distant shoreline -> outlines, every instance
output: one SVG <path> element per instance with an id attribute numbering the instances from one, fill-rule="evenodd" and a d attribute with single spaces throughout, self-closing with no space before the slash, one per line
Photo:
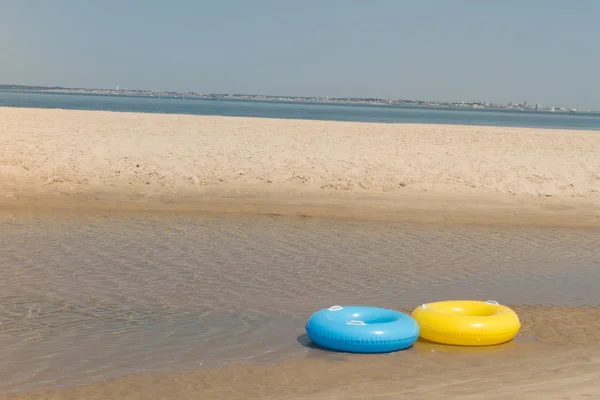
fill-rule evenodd
<path id="1" fill-rule="evenodd" d="M 526 110 L 520 111 L 510 109 L 438 107 L 434 106 L 376 104 L 364 103 L 279 101 L 271 99 L 206 98 L 155 97 L 143 95 L 57 92 L 43 92 L 0 90 L 0 107 L 122 112 L 215 116 L 246 117 L 276 119 L 378 123 L 393 124 L 398 123 L 466 126 L 511 127 L 560 130 L 582 130 L 595 131 L 600 129 L 600 114 L 589 113 L 547 112 Z"/>
<path id="2" fill-rule="evenodd" d="M 392 106 L 424 107 L 428 108 L 451 109 L 484 110 L 521 111 L 548 113 L 557 113 L 594 114 L 596 111 L 586 110 L 580 110 L 570 107 L 557 107 L 551 106 L 539 108 L 539 105 L 516 104 L 509 103 L 505 105 L 488 102 L 445 102 L 414 100 L 348 97 L 290 96 L 268 95 L 211 93 L 145 90 L 74 88 L 15 85 L 0 85 L 0 92 L 16 92 L 62 94 L 72 94 L 118 96 L 189 99 L 220 100 L 270 101 L 279 102 L 318 104 L 346 104 Z"/>

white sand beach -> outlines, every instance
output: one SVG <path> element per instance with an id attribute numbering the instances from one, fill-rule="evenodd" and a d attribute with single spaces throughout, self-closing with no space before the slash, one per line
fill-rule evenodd
<path id="1" fill-rule="evenodd" d="M 0 108 L 0 182 L 2 207 L 60 208 L 107 207 L 118 209 L 174 209 L 200 211 L 233 211 L 314 216 L 431 221 L 542 223 L 600 225 L 600 132 L 486 127 L 339 122 L 60 110 Z"/>

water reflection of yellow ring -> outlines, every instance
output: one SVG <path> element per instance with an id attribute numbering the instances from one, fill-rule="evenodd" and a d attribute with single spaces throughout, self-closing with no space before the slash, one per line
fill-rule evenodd
<path id="1" fill-rule="evenodd" d="M 518 348 L 514 339 L 507 342 L 495 345 L 483 346 L 466 346 L 450 345 L 434 342 L 421 338 L 419 338 L 414 344 L 412 348 L 416 353 L 421 354 L 441 353 L 446 354 L 481 354 L 483 353 L 488 354 L 506 352 L 511 352 Z"/>
<path id="2" fill-rule="evenodd" d="M 434 342 L 453 345 L 476 346 L 492 345 L 507 342 L 515 337 L 521 326 L 520 321 L 516 313 L 508 307 L 500 305 L 494 301 L 443 301 L 424 304 L 413 311 L 412 316 L 417 322 L 420 328 L 420 334 L 421 338 Z"/>

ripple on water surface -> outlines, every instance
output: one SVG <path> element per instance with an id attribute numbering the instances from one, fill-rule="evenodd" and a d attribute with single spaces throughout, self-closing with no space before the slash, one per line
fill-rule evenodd
<path id="1" fill-rule="evenodd" d="M 584 306 L 600 304 L 600 232 L 591 230 L 494 228 L 449 226 L 441 227 L 269 217 L 173 216 L 138 215 L 129 217 L 107 216 L 15 217 L 0 224 L 0 264 L 3 270 L 0 285 L 0 341 L 2 354 L 0 366 L 0 390 L 7 391 L 76 384 L 118 374 L 217 365 L 234 360 L 266 362 L 307 354 L 310 350 L 301 343 L 305 319 L 315 310 L 335 304 L 366 304 L 410 310 L 420 303 L 451 298 L 495 299 L 503 303 L 555 306 Z"/>

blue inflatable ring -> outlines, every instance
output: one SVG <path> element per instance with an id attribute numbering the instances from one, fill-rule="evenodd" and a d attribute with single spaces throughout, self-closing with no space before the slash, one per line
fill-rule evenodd
<path id="1" fill-rule="evenodd" d="M 361 306 L 332 306 L 332 307 L 318 311 L 311 316 L 307 322 L 305 327 L 307 334 L 312 341 L 322 347 L 334 350 L 357 353 L 380 353 L 397 351 L 410 347 L 417 339 L 420 333 L 419 326 L 411 316 L 397 311 L 381 308 Z"/>

